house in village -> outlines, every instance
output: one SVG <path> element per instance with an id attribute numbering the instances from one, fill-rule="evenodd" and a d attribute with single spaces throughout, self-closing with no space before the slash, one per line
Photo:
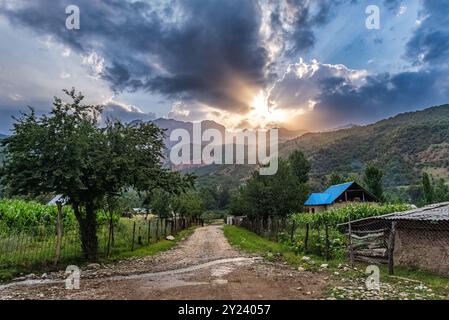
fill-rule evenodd
<path id="1" fill-rule="evenodd" d="M 340 225 L 346 232 L 350 231 L 352 242 L 352 255 L 355 260 L 382 263 L 388 263 L 392 273 L 394 266 L 404 266 L 413 267 L 449 276 L 449 202 L 431 205 L 421 208 L 414 208 L 404 212 L 399 212 L 375 217 L 371 217 L 353 221 L 347 223 Z"/>
<path id="2" fill-rule="evenodd" d="M 304 204 L 310 213 L 314 213 L 342 207 L 355 203 L 366 202 L 370 202 L 374 203 L 379 202 L 379 199 L 355 182 L 348 182 L 343 184 L 333 185 L 321 193 L 312 193 Z"/>

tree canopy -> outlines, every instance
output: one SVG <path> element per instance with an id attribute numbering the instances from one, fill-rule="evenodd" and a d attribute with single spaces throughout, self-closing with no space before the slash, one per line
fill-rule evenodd
<path id="1" fill-rule="evenodd" d="M 79 224 L 83 251 L 87 259 L 95 261 L 97 252 L 97 231 L 96 210 L 100 208 L 106 197 L 117 195 L 131 186 L 138 191 L 150 190 L 160 188 L 170 193 L 178 193 L 192 186 L 195 177 L 189 175 L 183 176 L 163 168 L 161 162 L 164 146 L 164 131 L 150 123 L 140 123 L 136 125 L 124 124 L 118 121 L 107 121 L 104 126 L 99 125 L 103 106 L 82 104 L 84 96 L 73 89 L 64 91 L 71 101 L 67 102 L 55 97 L 52 111 L 47 115 L 37 116 L 33 109 L 17 118 L 13 131 L 13 135 L 2 140 L 6 155 L 1 177 L 1 181 L 7 193 L 11 195 L 25 195 L 60 194 L 69 200 Z"/>

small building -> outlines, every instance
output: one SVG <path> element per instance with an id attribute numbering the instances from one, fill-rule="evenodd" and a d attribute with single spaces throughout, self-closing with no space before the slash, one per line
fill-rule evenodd
<path id="1" fill-rule="evenodd" d="M 360 242 L 354 250 L 354 259 L 372 262 L 390 263 L 391 267 L 398 266 L 407 266 L 425 270 L 449 276 L 449 202 L 426 206 L 422 208 L 416 208 L 403 212 L 394 213 L 381 216 L 362 219 L 351 222 L 351 232 L 353 241 L 365 239 L 368 245 L 365 250 L 360 250 Z M 349 223 L 341 224 L 347 232 Z"/>
<path id="2" fill-rule="evenodd" d="M 64 205 L 68 203 L 68 199 L 61 195 L 56 195 L 55 197 L 50 200 L 47 204 L 48 205 L 57 205 L 59 203 Z"/>
<path id="3" fill-rule="evenodd" d="M 226 224 L 229 225 L 240 225 L 246 217 L 247 216 L 238 216 L 228 215 L 226 218 Z"/>
<path id="4" fill-rule="evenodd" d="M 343 184 L 333 185 L 321 193 L 312 193 L 304 204 L 310 213 L 314 213 L 343 207 L 353 203 L 368 202 L 374 203 L 379 202 L 379 199 L 368 191 L 355 182 L 348 182 Z"/>

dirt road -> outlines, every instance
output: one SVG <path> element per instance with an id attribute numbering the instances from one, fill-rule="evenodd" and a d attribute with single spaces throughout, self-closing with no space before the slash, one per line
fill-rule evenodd
<path id="1" fill-rule="evenodd" d="M 125 260 L 118 263 L 93 269 L 81 271 L 80 290 L 66 290 L 65 285 L 65 275 L 63 271 L 50 274 L 46 277 L 11 283 L 0 287 L 0 299 L 316 299 L 322 297 L 322 290 L 327 286 L 326 275 L 304 271 L 300 272 L 280 263 L 271 263 L 242 253 L 230 246 L 225 237 L 221 226 L 206 226 L 195 230 L 194 234 L 182 241 L 173 249 L 153 257 Z"/>

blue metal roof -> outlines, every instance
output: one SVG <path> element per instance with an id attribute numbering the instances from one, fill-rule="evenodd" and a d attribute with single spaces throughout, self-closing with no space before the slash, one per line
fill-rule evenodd
<path id="1" fill-rule="evenodd" d="M 341 184 L 332 186 L 327 189 L 322 193 L 314 193 L 310 195 L 308 199 L 305 203 L 305 205 L 327 205 L 331 204 L 344 192 L 355 182 L 348 182 Z"/>

